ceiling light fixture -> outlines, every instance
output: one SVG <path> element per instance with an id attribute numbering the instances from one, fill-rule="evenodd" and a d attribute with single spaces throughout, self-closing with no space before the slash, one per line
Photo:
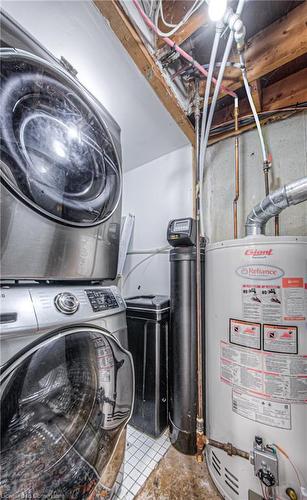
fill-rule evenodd
<path id="1" fill-rule="evenodd" d="M 215 22 L 221 21 L 226 11 L 227 5 L 227 0 L 207 0 L 208 6 L 208 11 L 210 19 Z"/>

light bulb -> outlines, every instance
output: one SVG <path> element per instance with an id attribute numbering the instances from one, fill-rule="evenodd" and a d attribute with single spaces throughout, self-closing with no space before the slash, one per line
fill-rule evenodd
<path id="1" fill-rule="evenodd" d="M 210 0 L 209 3 L 208 11 L 210 19 L 215 22 L 222 20 L 223 17 L 226 11 L 227 5 L 227 0 Z"/>

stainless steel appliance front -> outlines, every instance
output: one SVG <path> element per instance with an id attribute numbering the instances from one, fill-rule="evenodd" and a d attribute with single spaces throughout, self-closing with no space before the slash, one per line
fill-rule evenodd
<path id="1" fill-rule="evenodd" d="M 120 228 L 122 175 L 121 168 L 120 129 L 107 112 L 64 67 L 10 19 L 1 13 L 1 93 L 0 100 L 1 118 L 0 122 L 1 140 L 1 279 L 74 280 L 113 279 L 116 275 Z"/>
<path id="2" fill-rule="evenodd" d="M 1 312 L 0 342 L 2 361 L 0 380 L 1 408 L 1 451 L 0 456 L 1 470 L 0 489 L 4 497 L 25 498 L 113 498 L 122 477 L 126 439 L 126 425 L 130 417 L 133 405 L 134 375 L 131 354 L 125 349 L 126 339 L 125 304 L 117 288 L 94 286 L 82 288 L 74 286 L 62 287 L 34 285 L 30 288 L 20 286 L 2 287 L 0 300 Z"/>

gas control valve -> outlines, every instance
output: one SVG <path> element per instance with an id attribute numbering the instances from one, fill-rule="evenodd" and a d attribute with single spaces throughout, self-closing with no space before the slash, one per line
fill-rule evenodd
<path id="1" fill-rule="evenodd" d="M 273 487 L 278 485 L 278 459 L 276 454 L 275 449 L 268 445 L 264 445 L 261 436 L 255 436 L 253 451 L 251 457 L 252 457 L 251 461 L 254 466 L 254 473 L 266 487 Z"/>

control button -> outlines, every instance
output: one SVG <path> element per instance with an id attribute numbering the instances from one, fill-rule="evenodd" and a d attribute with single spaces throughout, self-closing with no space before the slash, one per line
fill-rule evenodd
<path id="1" fill-rule="evenodd" d="M 64 292 L 60 293 L 55 297 L 54 302 L 56 307 L 61 313 L 66 314 L 73 314 L 78 310 L 79 306 L 79 302 L 77 298 L 72 294 L 69 292 Z"/>

